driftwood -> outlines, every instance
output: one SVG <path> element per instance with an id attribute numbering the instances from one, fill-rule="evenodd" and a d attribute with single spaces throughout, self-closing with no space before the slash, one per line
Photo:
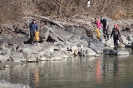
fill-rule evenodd
<path id="1" fill-rule="evenodd" d="M 36 15 L 31 15 L 36 18 L 44 19 L 49 22 L 57 25 L 63 29 L 64 29 L 64 26 L 59 23 L 61 22 L 53 20 L 52 20 L 49 18 L 44 16 Z"/>

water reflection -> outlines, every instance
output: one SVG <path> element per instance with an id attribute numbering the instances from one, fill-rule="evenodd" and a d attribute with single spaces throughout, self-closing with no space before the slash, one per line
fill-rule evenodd
<path id="1" fill-rule="evenodd" d="M 0 70 L 0 80 L 5 80 L 11 83 L 20 83 L 25 85 L 29 85 L 32 88 L 129 88 L 133 88 L 133 84 L 129 84 L 133 82 L 132 76 L 133 78 L 133 71 L 130 69 L 133 69 L 133 61 L 132 56 L 128 57 L 112 56 L 105 55 L 103 56 L 86 58 L 82 57 L 78 57 L 70 58 L 59 61 L 46 61 L 37 63 L 33 63 L 21 64 L 13 66 L 4 70 Z"/>
<path id="2" fill-rule="evenodd" d="M 102 82 L 102 75 L 101 77 L 102 71 L 102 65 L 103 67 L 102 61 L 102 57 L 100 55 L 99 59 L 96 60 L 96 80 L 98 84 L 101 84 Z"/>

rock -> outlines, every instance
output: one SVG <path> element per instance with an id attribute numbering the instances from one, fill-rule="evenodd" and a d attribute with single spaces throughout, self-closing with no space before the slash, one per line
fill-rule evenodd
<path id="1" fill-rule="evenodd" d="M 125 45 L 129 44 L 128 43 L 128 42 L 127 38 L 123 35 L 121 35 L 120 39 L 120 43 L 121 42 Z"/>
<path id="2" fill-rule="evenodd" d="M 129 55 L 130 54 L 129 51 L 123 50 L 118 50 L 116 51 L 113 49 L 114 50 L 110 49 L 111 50 L 107 49 L 103 51 L 105 55 Z"/>
<path id="3" fill-rule="evenodd" d="M 45 55 L 46 51 L 40 51 L 39 53 L 40 57 L 43 57 Z"/>
<path id="4" fill-rule="evenodd" d="M 120 55 L 129 55 L 131 53 L 129 51 L 123 50 L 118 50 L 117 54 Z"/>
<path id="5" fill-rule="evenodd" d="M 23 54 L 21 53 L 16 52 L 12 52 L 10 56 L 11 59 L 15 62 L 21 62 L 21 59 L 24 58 Z"/>
<path id="6" fill-rule="evenodd" d="M 53 33 L 49 33 L 51 34 L 49 35 L 47 40 L 48 40 L 50 36 L 52 41 L 54 44 L 54 42 L 58 42 L 59 40 L 57 36 Z"/>
<path id="7" fill-rule="evenodd" d="M 54 61 L 58 61 L 63 59 L 59 56 L 54 56 L 50 58 L 50 60 Z"/>
<path id="8" fill-rule="evenodd" d="M 58 47 L 59 51 L 67 51 L 69 46 L 65 45 L 59 45 Z"/>
<path id="9" fill-rule="evenodd" d="M 108 55 L 117 55 L 117 51 L 110 49 L 105 49 L 104 51 L 103 49 L 103 54 Z"/>
<path id="10" fill-rule="evenodd" d="M 95 52 L 99 54 L 99 53 L 103 53 L 104 47 L 105 45 L 100 41 L 96 39 L 94 39 L 90 42 L 90 46 L 89 47 L 95 51 Z"/>
<path id="11" fill-rule="evenodd" d="M 75 55 L 73 54 L 77 55 L 78 53 L 78 49 L 77 45 L 73 44 L 70 46 L 70 49 L 72 53 L 70 54 L 72 54 Z M 77 52 L 77 53 L 76 54 L 76 52 Z"/>
<path id="12" fill-rule="evenodd" d="M 75 33 L 76 29 L 74 26 L 71 25 L 66 27 L 66 31 L 73 34 Z"/>
<path id="13" fill-rule="evenodd" d="M 6 68 L 7 68 L 11 67 L 8 65 L 3 66 Z"/>
<path id="14" fill-rule="evenodd" d="M 48 38 L 49 34 L 49 29 L 47 27 L 43 27 L 40 31 L 40 36 L 39 34 L 40 38 L 47 40 L 46 39 Z"/>
<path id="15" fill-rule="evenodd" d="M 62 40 L 63 39 L 64 40 L 68 40 L 73 34 L 70 33 L 66 31 L 59 29 L 49 27 L 48 29 L 52 32 L 57 36 L 58 36 L 58 38 Z"/>
<path id="16" fill-rule="evenodd" d="M 50 59 L 51 58 L 47 58 L 44 56 L 40 58 L 40 61 L 49 61 Z"/>
<path id="17" fill-rule="evenodd" d="M 0 55 L 0 62 L 5 62 L 11 58 L 8 57 L 10 56 Z"/>
<path id="18" fill-rule="evenodd" d="M 113 38 L 109 38 L 109 40 L 104 42 L 106 46 L 109 46 L 107 47 L 113 48 L 114 47 Z"/>
<path id="19" fill-rule="evenodd" d="M 56 51 L 52 53 L 51 52 L 51 56 L 50 60 L 61 60 L 62 58 L 62 53 L 60 51 Z"/>
<path id="20" fill-rule="evenodd" d="M 90 56 L 96 56 L 97 54 L 95 51 L 89 48 L 87 48 L 86 54 Z"/>
<path id="21" fill-rule="evenodd" d="M 28 62 L 35 62 L 39 60 L 34 56 L 37 54 L 30 54 L 28 58 L 27 59 Z"/>
<path id="22" fill-rule="evenodd" d="M 72 35 L 74 36 L 70 37 L 69 41 L 76 43 L 76 42 L 80 41 L 80 36 L 78 35 Z"/>

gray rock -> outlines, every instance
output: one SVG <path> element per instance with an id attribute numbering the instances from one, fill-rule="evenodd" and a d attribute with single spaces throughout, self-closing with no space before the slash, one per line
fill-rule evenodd
<path id="1" fill-rule="evenodd" d="M 104 47 L 105 45 L 100 41 L 96 39 L 94 39 L 90 42 L 90 46 L 89 47 L 93 50 L 98 53 L 103 53 Z"/>
<path id="2" fill-rule="evenodd" d="M 3 66 L 6 68 L 7 68 L 11 67 L 8 65 Z"/>
<path id="3" fill-rule="evenodd" d="M 46 27 L 45 27 L 41 29 L 40 34 L 39 36 L 41 36 L 39 37 L 46 40 L 48 38 L 49 34 L 49 29 Z"/>
<path id="4" fill-rule="evenodd" d="M 68 40 L 73 34 L 70 33 L 66 31 L 59 29 L 48 27 L 49 30 L 58 36 L 58 38 L 62 39 L 60 40 L 64 39 L 62 40 Z"/>
<path id="5" fill-rule="evenodd" d="M 106 49 L 102 52 L 106 55 L 117 55 L 117 51 L 110 49 Z"/>
<path id="6" fill-rule="evenodd" d="M 116 54 L 121 55 L 129 55 L 131 53 L 129 51 L 123 50 L 118 50 L 118 53 Z"/>
<path id="7" fill-rule="evenodd" d="M 0 55 L 0 62 L 5 62 L 11 58 L 8 57 L 10 56 Z"/>
<path id="8" fill-rule="evenodd" d="M 97 54 L 95 51 L 89 48 L 87 48 L 86 54 L 90 56 L 96 56 Z"/>
<path id="9" fill-rule="evenodd" d="M 22 57 L 23 59 L 23 54 L 22 53 L 12 52 L 10 56 L 11 59 L 15 62 L 21 62 Z"/>
<path id="10" fill-rule="evenodd" d="M 80 36 L 78 35 L 72 35 L 74 36 L 70 37 L 69 41 L 76 43 L 76 42 L 80 41 Z"/>
<path id="11" fill-rule="evenodd" d="M 49 61 L 51 59 L 49 58 L 48 58 L 44 56 L 40 58 L 40 61 Z"/>

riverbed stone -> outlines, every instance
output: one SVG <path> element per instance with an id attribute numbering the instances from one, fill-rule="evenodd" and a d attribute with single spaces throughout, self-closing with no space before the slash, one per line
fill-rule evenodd
<path id="1" fill-rule="evenodd" d="M 11 59 L 15 62 L 21 62 L 22 57 L 23 59 L 23 54 L 21 53 L 16 52 L 12 52 L 10 56 Z"/>
<path id="2" fill-rule="evenodd" d="M 11 58 L 8 57 L 10 56 L 0 55 L 0 62 L 5 62 Z"/>
<path id="3" fill-rule="evenodd" d="M 105 49 L 103 52 L 103 54 L 108 55 L 117 55 L 117 51 L 113 49 Z"/>
<path id="4" fill-rule="evenodd" d="M 118 50 L 117 54 L 120 55 L 129 55 L 131 53 L 129 51 L 123 50 Z"/>

